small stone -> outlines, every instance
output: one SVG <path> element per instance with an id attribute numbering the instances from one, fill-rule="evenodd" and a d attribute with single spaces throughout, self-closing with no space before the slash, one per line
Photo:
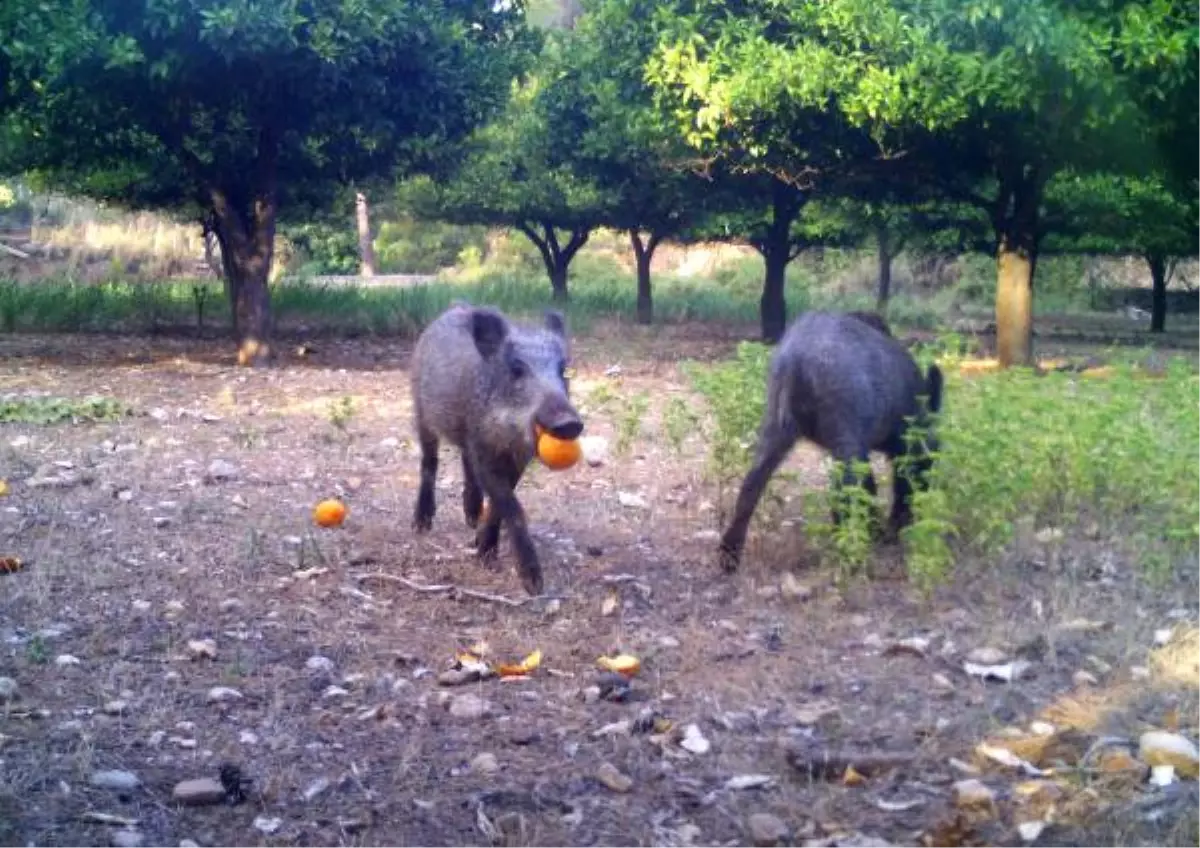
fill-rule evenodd
<path id="1" fill-rule="evenodd" d="M 182 601 L 176 600 L 172 600 L 164 604 L 164 611 L 169 616 L 177 615 L 181 613 L 185 610 L 185 605 Z"/>
<path id="2" fill-rule="evenodd" d="M 161 529 L 167 527 L 171 524 L 171 520 L 169 517 L 157 516 L 152 519 L 154 527 Z"/>
<path id="3" fill-rule="evenodd" d="M 497 757 L 493 753 L 485 752 L 476 756 L 471 762 L 471 769 L 472 773 L 481 774 L 492 774 L 500 769 Z"/>
<path id="4" fill-rule="evenodd" d="M 1173 632 L 1172 628 L 1161 628 L 1154 631 L 1153 642 L 1156 647 L 1160 647 L 1167 644 L 1171 639 Z"/>
<path id="5" fill-rule="evenodd" d="M 939 672 L 932 675 L 932 682 L 936 688 L 945 692 L 949 692 L 955 689 L 953 682 L 945 675 Z"/>
<path id="6" fill-rule="evenodd" d="M 182 781 L 174 786 L 172 793 L 172 799 L 179 803 L 192 806 L 210 805 L 222 801 L 227 793 L 220 782 L 212 778 L 199 778 Z"/>
<path id="7" fill-rule="evenodd" d="M 623 507 L 631 509 L 649 510 L 649 503 L 641 496 L 635 493 L 620 491 L 618 493 L 618 503 Z"/>
<path id="8" fill-rule="evenodd" d="M 18 686 L 15 680 L 9 677 L 0 677 L 0 702 L 12 701 L 16 699 L 18 695 Z"/>
<path id="9" fill-rule="evenodd" d="M 141 599 L 136 599 L 130 604 L 136 612 L 146 612 L 150 610 L 152 606 L 151 602 Z"/>
<path id="10" fill-rule="evenodd" d="M 130 791 L 137 788 L 141 785 L 140 779 L 132 772 L 120 770 L 104 770 L 95 772 L 91 775 L 89 783 L 95 787 L 119 791 Z"/>
<path id="11" fill-rule="evenodd" d="M 346 697 L 350 694 L 348 690 L 342 687 L 334 685 L 329 685 L 322 693 L 322 699 L 329 699 Z"/>
<path id="12" fill-rule="evenodd" d="M 797 579 L 793 573 L 789 572 L 783 576 L 780 585 L 780 590 L 783 597 L 792 601 L 802 602 L 810 599 L 813 593 L 811 588 Z"/>
<path id="13" fill-rule="evenodd" d="M 75 656 L 67 654 L 63 654 L 56 657 L 55 662 L 55 666 L 62 668 L 81 665 L 81 661 Z"/>
<path id="14" fill-rule="evenodd" d="M 151 747 L 159 747 L 166 738 L 166 732 L 161 730 L 156 730 L 148 737 L 147 744 Z"/>
<path id="15" fill-rule="evenodd" d="M 187 650 L 189 655 L 193 660 L 198 659 L 215 659 L 217 655 L 217 647 L 214 639 L 199 639 L 197 640 L 189 640 L 187 644 Z"/>
<path id="16" fill-rule="evenodd" d="M 590 704 L 595 703 L 600 700 L 601 694 L 600 687 L 595 685 L 586 686 L 582 691 L 582 696 L 585 703 Z"/>
<path id="17" fill-rule="evenodd" d="M 1194 780 L 1200 770 L 1200 755 L 1195 744 L 1179 734 L 1162 731 L 1149 731 L 1142 735 L 1139 742 L 1139 758 L 1152 767 L 1170 765 L 1181 775 Z"/>
<path id="18" fill-rule="evenodd" d="M 114 716 L 124 714 L 129 705 L 125 700 L 117 699 L 105 703 L 102 710 L 105 714 Z"/>
<path id="19" fill-rule="evenodd" d="M 219 606 L 219 610 L 224 613 L 232 612 L 241 608 L 245 605 L 243 603 L 240 599 L 234 598 L 229 598 L 220 602 Z"/>
<path id="20" fill-rule="evenodd" d="M 236 465 L 228 461 L 221 459 L 214 459 L 207 468 L 207 478 L 211 481 L 220 481 L 236 479 L 239 474 L 239 470 Z"/>
<path id="21" fill-rule="evenodd" d="M 1038 736 L 1050 736 L 1055 735 L 1056 729 L 1054 725 L 1044 721 L 1035 721 L 1030 724 L 1030 731 Z"/>
<path id="22" fill-rule="evenodd" d="M 1150 669 L 1144 666 L 1134 666 L 1129 669 L 1131 679 L 1138 681 L 1144 681 L 1150 679 Z"/>
<path id="23" fill-rule="evenodd" d="M 536 729 L 532 727 L 525 726 L 514 729 L 509 737 L 509 741 L 513 744 L 519 746 L 527 746 L 539 740 L 540 735 Z"/>
<path id="24" fill-rule="evenodd" d="M 303 797 L 306 802 L 311 801 L 330 788 L 331 784 L 330 780 L 324 777 L 320 777 L 313 781 L 303 792 Z"/>
<path id="25" fill-rule="evenodd" d="M 490 710 L 490 703 L 476 695 L 467 693 L 455 696 L 449 703 L 449 714 L 456 718 L 470 720 L 477 720 L 486 716 Z"/>
<path id="26" fill-rule="evenodd" d="M 745 790 L 763 788 L 767 787 L 773 784 L 774 780 L 770 775 L 756 774 L 744 774 L 742 775 L 737 775 L 726 780 L 725 784 L 725 788 L 731 790 Z"/>
<path id="27" fill-rule="evenodd" d="M 242 730 L 239 734 L 239 742 L 248 745 L 256 745 L 259 741 L 259 737 L 254 732 L 247 730 Z"/>
<path id="28" fill-rule="evenodd" d="M 600 436 L 581 436 L 578 441 L 586 463 L 593 468 L 603 465 L 607 455 L 608 445 L 607 440 Z"/>
<path id="29" fill-rule="evenodd" d="M 1095 675 L 1085 670 L 1081 669 L 1075 672 L 1072 677 L 1073 681 L 1076 686 L 1097 686 L 1099 682 Z"/>
<path id="30" fill-rule="evenodd" d="M 619 771 L 616 767 L 606 762 L 598 768 L 595 776 L 598 781 L 611 790 L 618 793 L 626 793 L 633 787 L 633 780 Z"/>
<path id="31" fill-rule="evenodd" d="M 223 687 L 220 686 L 211 688 L 207 694 L 207 701 L 210 703 L 223 703 L 241 700 L 244 696 L 238 690 L 228 687 Z"/>
<path id="32" fill-rule="evenodd" d="M 316 673 L 328 673 L 332 674 L 335 669 L 335 665 L 333 661 L 325 656 L 315 655 L 306 660 L 305 670 Z"/>
<path id="33" fill-rule="evenodd" d="M 193 840 L 189 839 L 182 839 L 179 844 L 179 848 L 200 848 L 199 844 Z"/>
<path id="34" fill-rule="evenodd" d="M 711 749 L 711 744 L 702 734 L 698 726 L 694 724 L 690 724 L 685 727 L 683 736 L 679 744 L 686 750 L 694 754 L 701 755 L 706 753 Z"/>
<path id="35" fill-rule="evenodd" d="M 747 818 L 747 829 L 752 843 L 761 848 L 767 848 L 784 844 L 789 840 L 789 830 L 786 824 L 776 816 L 768 813 L 754 813 Z"/>
<path id="36" fill-rule="evenodd" d="M 978 779 L 966 779 L 954 783 L 952 788 L 955 804 L 961 808 L 986 807 L 990 808 L 994 805 L 995 793 Z"/>
<path id="37" fill-rule="evenodd" d="M 281 828 L 283 823 L 281 819 L 277 817 L 259 816 L 253 820 L 253 826 L 262 833 L 269 835 L 276 833 Z"/>
<path id="38" fill-rule="evenodd" d="M 111 838 L 112 845 L 116 848 L 140 848 L 144 843 L 144 835 L 139 831 L 132 828 L 120 828 L 113 832 Z"/>
<path id="39" fill-rule="evenodd" d="M 1007 653 L 999 649 L 992 647 L 985 647 L 975 649 L 969 652 L 966 657 L 966 661 L 974 664 L 983 665 L 997 665 L 1005 662 L 1008 658 Z"/>
<path id="40" fill-rule="evenodd" d="M 1036 840 L 1044 830 L 1047 823 L 1043 821 L 1027 821 L 1019 824 L 1017 830 L 1023 841 L 1028 842 L 1032 842 Z"/>

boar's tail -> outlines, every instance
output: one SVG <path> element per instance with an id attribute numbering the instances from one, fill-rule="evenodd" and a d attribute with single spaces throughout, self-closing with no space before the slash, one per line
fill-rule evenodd
<path id="1" fill-rule="evenodd" d="M 942 372 L 936 364 L 931 364 L 928 369 L 927 374 L 927 384 L 929 400 L 929 410 L 936 413 L 941 410 L 943 395 L 943 384 L 944 382 Z"/>

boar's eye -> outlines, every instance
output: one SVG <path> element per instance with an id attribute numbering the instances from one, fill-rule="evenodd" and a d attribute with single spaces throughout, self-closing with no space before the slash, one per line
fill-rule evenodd
<path id="1" fill-rule="evenodd" d="M 528 374 L 528 367 L 519 359 L 514 358 L 509 360 L 509 366 L 511 375 L 514 380 L 520 379 Z"/>

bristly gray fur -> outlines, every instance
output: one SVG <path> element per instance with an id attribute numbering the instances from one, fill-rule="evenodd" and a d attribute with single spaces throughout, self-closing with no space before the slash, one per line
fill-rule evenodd
<path id="1" fill-rule="evenodd" d="M 422 452 L 422 482 L 413 522 L 419 532 L 430 528 L 435 510 L 432 485 L 436 476 L 438 442 L 444 439 L 461 450 L 464 476 L 463 505 L 468 525 L 477 527 L 483 494 L 489 495 L 495 507 L 476 537 L 481 557 L 491 557 L 497 544 L 501 519 L 507 521 L 517 552 L 523 583 L 532 594 L 541 593 L 542 574 L 513 491 L 536 450 L 535 421 L 549 431 L 573 439 L 583 426 L 569 399 L 569 388 L 564 373 L 570 354 L 564 318 L 558 312 L 546 312 L 542 326 L 524 326 L 513 323 L 497 310 L 456 301 L 424 330 L 417 342 L 412 359 L 412 392 L 417 433 Z"/>
<path id="2" fill-rule="evenodd" d="M 741 486 L 732 521 L 722 537 L 720 551 L 725 568 L 735 568 L 741 555 L 749 522 L 768 481 L 798 439 L 807 438 L 830 452 L 834 458 L 848 464 L 856 460 L 868 461 L 870 451 L 883 451 L 892 461 L 911 452 L 904 439 L 911 420 L 927 432 L 923 444 L 915 448 L 910 474 L 893 473 L 894 493 L 891 526 L 894 531 L 911 521 L 911 494 L 913 486 L 924 486 L 937 443 L 932 422 L 942 403 L 943 376 L 935 364 L 923 376 L 908 350 L 883 327 L 856 314 L 810 312 L 801 316 L 790 326 L 771 357 L 767 385 L 767 403 L 752 467 Z M 874 494 L 875 480 L 869 476 L 862 483 Z M 849 482 L 853 474 L 848 470 L 843 482 Z"/>

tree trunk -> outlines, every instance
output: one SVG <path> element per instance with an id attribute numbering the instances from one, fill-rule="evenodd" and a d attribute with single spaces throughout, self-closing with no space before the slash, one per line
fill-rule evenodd
<path id="1" fill-rule="evenodd" d="M 877 312 L 885 318 L 890 300 L 893 253 L 887 225 L 881 225 L 876 228 L 878 268 Z"/>
<path id="2" fill-rule="evenodd" d="M 376 272 L 376 267 L 369 221 L 369 208 L 366 196 L 361 192 L 356 192 L 356 218 L 359 248 L 360 252 L 360 276 L 367 277 L 373 277 Z"/>
<path id="3" fill-rule="evenodd" d="M 772 218 L 764 238 L 754 245 L 764 257 L 765 269 L 763 291 L 760 302 L 760 321 L 763 341 L 769 344 L 777 343 L 785 331 L 787 324 L 787 314 L 785 290 L 787 265 L 799 252 L 799 246 L 793 244 L 791 237 L 791 226 L 801 210 L 806 199 L 799 191 L 776 179 L 772 187 Z"/>
<path id="4" fill-rule="evenodd" d="M 1042 182 L 1036 172 L 1023 173 L 1002 188 L 994 223 L 998 235 L 996 310 L 997 342 L 997 357 L 1001 369 L 1016 365 L 1027 366 L 1033 364 L 1033 292 L 1039 237 L 1038 207 L 1041 201 Z"/>
<path id="5" fill-rule="evenodd" d="M 231 190 L 223 187 L 209 189 L 211 209 L 222 256 L 233 313 L 234 334 L 238 347 L 238 365 L 265 366 L 270 360 L 271 309 L 268 283 L 274 247 L 277 206 L 276 191 L 278 142 L 269 129 L 260 133 L 257 166 L 250 192 Z"/>
<path id="6" fill-rule="evenodd" d="M 637 229 L 630 229 L 631 243 L 635 254 L 637 274 L 637 304 L 636 309 L 637 323 L 647 325 L 653 322 L 653 308 L 651 278 L 651 262 L 655 251 L 661 240 L 660 234 L 651 233 L 645 242 Z"/>
<path id="7" fill-rule="evenodd" d="M 1146 258 L 1150 267 L 1152 279 L 1152 310 L 1150 331 L 1154 333 L 1161 333 L 1165 331 L 1165 320 L 1167 309 L 1167 259 L 1160 255 L 1148 255 Z"/>
<path id="8" fill-rule="evenodd" d="M 567 245 L 560 245 L 555 229 L 553 225 L 543 222 L 538 224 L 528 223 L 521 223 L 516 226 L 538 249 L 549 277 L 552 290 L 552 299 L 556 302 L 565 304 L 568 300 L 568 276 L 570 263 L 578 251 L 587 241 L 590 235 L 590 229 L 580 228 L 571 229 Z"/>

